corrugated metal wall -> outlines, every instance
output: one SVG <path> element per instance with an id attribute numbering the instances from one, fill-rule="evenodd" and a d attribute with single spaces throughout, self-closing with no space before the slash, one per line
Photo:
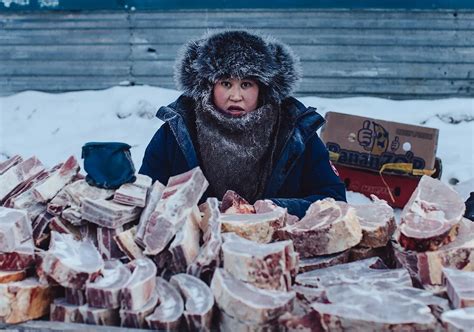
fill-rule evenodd
<path id="1" fill-rule="evenodd" d="M 301 58 L 304 71 L 304 79 L 297 94 L 333 97 L 365 95 L 402 99 L 413 98 L 474 97 L 474 10 L 377 10 L 311 9 L 307 10 L 198 10 L 127 12 L 56 12 L 0 13 L 0 94 L 5 95 L 24 90 L 37 90 L 54 92 L 87 89 L 101 89 L 127 82 L 134 84 L 147 84 L 174 89 L 172 66 L 178 50 L 188 39 L 200 36 L 208 29 L 221 28 L 245 28 L 270 34 L 291 45 Z"/>

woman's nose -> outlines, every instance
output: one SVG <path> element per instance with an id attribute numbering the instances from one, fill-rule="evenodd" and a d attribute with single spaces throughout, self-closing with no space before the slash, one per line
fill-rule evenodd
<path id="1" fill-rule="evenodd" d="M 240 101 L 242 99 L 242 95 L 240 87 L 235 87 L 231 89 L 230 94 L 230 99 L 233 101 Z"/>

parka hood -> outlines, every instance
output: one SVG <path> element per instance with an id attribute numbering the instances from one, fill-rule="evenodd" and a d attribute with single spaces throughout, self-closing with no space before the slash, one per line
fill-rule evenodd
<path id="1" fill-rule="evenodd" d="M 192 41 L 183 47 L 175 65 L 175 81 L 179 90 L 196 101 L 206 102 L 210 100 L 213 86 L 219 79 L 232 78 L 249 78 L 258 80 L 265 103 L 270 102 L 278 104 L 292 93 L 301 77 L 300 61 L 288 46 L 270 37 L 266 37 L 243 30 L 231 30 L 211 33 Z"/>

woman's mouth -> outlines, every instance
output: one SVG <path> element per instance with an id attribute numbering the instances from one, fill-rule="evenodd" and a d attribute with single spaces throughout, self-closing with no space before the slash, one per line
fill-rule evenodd
<path id="1" fill-rule="evenodd" d="M 230 106 L 225 110 L 223 110 L 227 113 L 231 115 L 236 116 L 244 115 L 246 112 L 242 107 L 236 106 Z"/>
<path id="2" fill-rule="evenodd" d="M 228 108 L 221 111 L 231 116 L 241 116 L 247 113 L 242 107 L 233 105 L 233 106 L 226 107 Z"/>
<path id="3" fill-rule="evenodd" d="M 232 106 L 228 107 L 228 110 L 231 111 L 245 112 L 245 111 L 242 107 L 238 106 Z"/>

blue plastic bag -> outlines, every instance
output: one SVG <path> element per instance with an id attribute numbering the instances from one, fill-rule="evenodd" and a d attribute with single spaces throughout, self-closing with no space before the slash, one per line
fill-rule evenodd
<path id="1" fill-rule="evenodd" d="M 82 148 L 82 157 L 84 160 L 84 168 L 87 174 L 86 179 L 87 183 L 94 186 L 107 189 L 115 189 L 126 183 L 135 181 L 135 168 L 131 156 L 130 150 L 131 146 L 125 143 L 117 142 L 87 142 Z"/>

